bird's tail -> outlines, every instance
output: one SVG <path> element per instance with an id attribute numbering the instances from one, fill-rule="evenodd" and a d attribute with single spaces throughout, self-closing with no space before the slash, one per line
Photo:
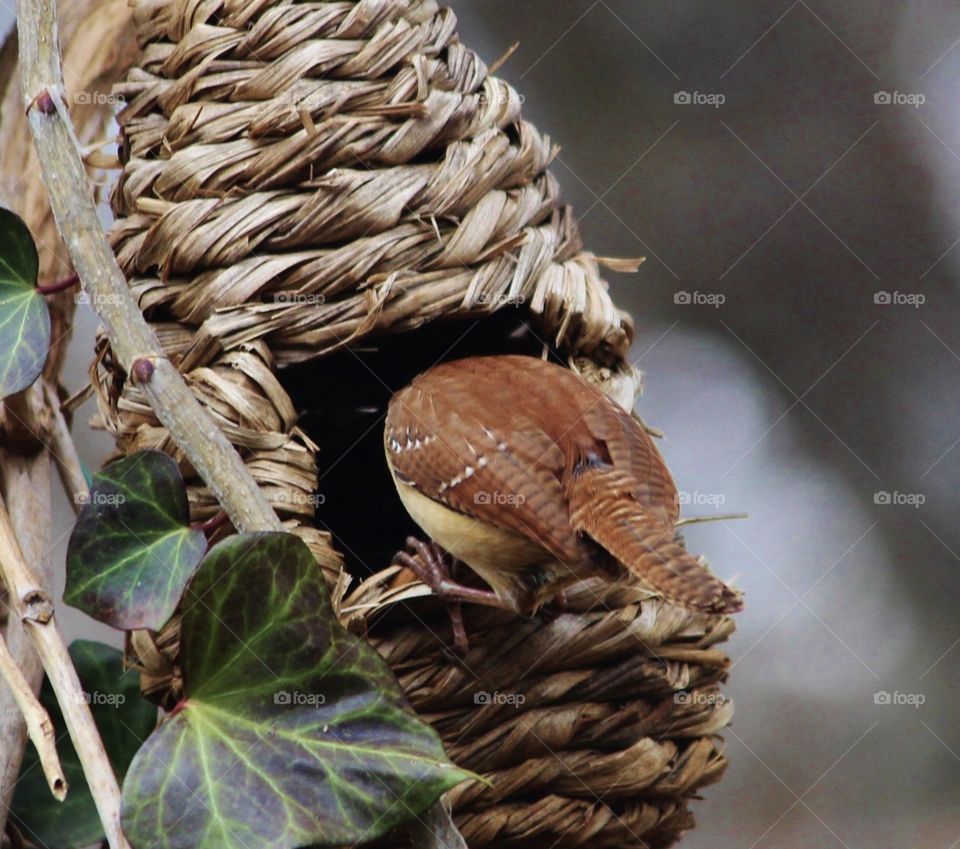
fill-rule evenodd
<path id="1" fill-rule="evenodd" d="M 688 609 L 725 614 L 734 613 L 742 608 L 742 596 L 717 578 L 677 542 L 675 528 L 637 500 L 635 483 L 631 477 L 604 464 L 580 468 L 567 482 L 566 487 L 572 526 L 594 540 L 642 582 L 671 602 Z"/>

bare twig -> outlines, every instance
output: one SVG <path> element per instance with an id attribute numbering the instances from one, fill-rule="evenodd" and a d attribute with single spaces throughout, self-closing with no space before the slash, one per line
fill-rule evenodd
<path id="1" fill-rule="evenodd" d="M 9 687 L 26 722 L 30 738 L 37 750 L 40 762 L 52 794 L 60 802 L 66 797 L 67 783 L 57 754 L 55 730 L 49 715 L 34 695 L 31 688 L 10 652 L 4 639 L 0 635 L 0 675 Z"/>
<path id="2" fill-rule="evenodd" d="M 9 592 L 11 606 L 31 638 L 61 708 L 67 728 L 81 763 L 111 849 L 131 849 L 120 828 L 120 790 L 88 705 L 84 700 L 82 687 L 66 647 L 53 616 L 53 603 L 51 597 L 38 583 L 22 553 L 4 503 L 0 500 L 0 573 Z"/>
<path id="3" fill-rule="evenodd" d="M 510 59 L 520 46 L 520 42 L 518 40 L 508 48 L 501 57 L 491 64 L 488 70 L 488 74 L 492 76 Z"/>
<path id="4" fill-rule="evenodd" d="M 685 518 L 679 520 L 675 523 L 677 527 L 694 524 L 735 520 L 748 519 L 749 515 L 745 513 L 739 513 L 735 514 L 724 514 L 701 516 Z"/>
<path id="5" fill-rule="evenodd" d="M 50 555 L 50 522 L 37 518 L 51 516 L 50 460 L 46 451 L 27 456 L 2 449 L 0 453 L 3 492 L 9 503 L 10 520 L 24 554 L 33 566 L 35 576 L 46 590 L 53 592 L 53 567 Z M 27 726 L 10 688 L 0 682 L 0 835 L 11 803 L 27 739 Z M 6 627 L 6 642 L 10 652 L 33 693 L 39 692 L 43 676 L 43 667 L 23 624 L 16 615 L 9 615 Z M 35 421 L 43 418 L 41 388 L 36 383 L 25 394 L 31 409 L 29 418 Z M 4 614 L 11 610 L 5 606 Z"/>
<path id="6" fill-rule="evenodd" d="M 59 398 L 54 388 L 50 384 L 44 383 L 44 397 L 51 412 L 50 431 L 50 452 L 56 464 L 62 484 L 71 502 L 75 514 L 79 514 L 82 504 L 81 494 L 86 493 L 88 488 L 77 451 L 66 421 L 61 411 Z"/>
<path id="7" fill-rule="evenodd" d="M 128 375 L 138 383 L 156 415 L 216 497 L 238 531 L 283 530 L 283 526 L 233 446 L 207 414 L 164 353 L 129 292 L 127 283 L 101 228 L 80 149 L 66 109 L 58 45 L 55 0 L 17 0 L 21 85 L 33 137 L 57 226 L 85 291 L 107 332 L 115 356 Z M 455 849 L 457 844 L 431 838 L 427 845 Z"/>
<path id="8" fill-rule="evenodd" d="M 21 85 L 31 129 L 54 216 L 76 272 L 110 338 L 112 349 L 122 367 L 137 381 L 154 411 L 229 515 L 235 527 L 242 530 L 284 530 L 281 523 L 229 441 L 217 428 L 166 356 L 129 293 L 125 278 L 102 231 L 87 174 L 82 163 L 80 148 L 64 102 L 54 0 L 19 0 L 17 18 L 20 55 Z"/>
<path id="9" fill-rule="evenodd" d="M 0 435 L 2 435 L 4 450 L 24 456 L 29 456 L 37 453 L 45 448 L 45 428 L 39 419 L 38 412 L 28 397 L 29 389 L 3 399 L 2 410 L 0 417 Z"/>

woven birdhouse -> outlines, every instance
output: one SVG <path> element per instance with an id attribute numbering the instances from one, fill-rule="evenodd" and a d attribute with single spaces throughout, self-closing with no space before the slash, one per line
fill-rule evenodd
<path id="1" fill-rule="evenodd" d="M 305 540 L 326 575 L 342 620 L 373 643 L 393 668 L 415 709 L 438 730 L 453 760 L 489 780 L 461 785 L 450 794 L 456 821 L 470 847 L 664 847 L 693 825 L 687 802 L 722 774 L 726 763 L 719 734 L 733 712 L 718 691 L 729 662 L 717 647 L 734 629 L 729 618 L 688 613 L 629 583 L 585 582 L 567 591 L 563 612 L 533 619 L 467 606 L 470 652 L 456 656 L 443 607 L 390 560 L 414 529 L 396 497 L 381 453 L 383 418 L 391 393 L 437 361 L 476 354 L 520 353 L 562 361 L 630 409 L 639 384 L 627 361 L 633 323 L 612 301 L 600 269 L 625 270 L 631 263 L 600 259 L 583 250 L 572 213 L 560 201 L 550 141 L 522 118 L 519 95 L 458 40 L 455 14 L 431 0 L 289 3 L 276 0 L 140 1 L 134 11 L 141 56 L 122 85 L 122 172 L 113 194 L 115 252 L 143 312 L 192 389 L 233 443 L 288 528 Z M 119 379 L 104 343 L 94 366 L 103 423 L 115 433 L 120 453 L 158 447 L 179 459 L 189 484 L 193 518 L 207 519 L 219 510 L 133 383 Z M 135 653 L 158 691 L 177 687 L 175 626 Z"/>

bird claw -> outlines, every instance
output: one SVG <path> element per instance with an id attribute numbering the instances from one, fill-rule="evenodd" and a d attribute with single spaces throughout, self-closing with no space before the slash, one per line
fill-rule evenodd
<path id="1" fill-rule="evenodd" d="M 446 605 L 452 628 L 454 641 L 454 649 L 458 655 L 465 656 L 469 650 L 469 641 L 464 624 L 461 599 L 456 596 L 452 589 L 458 586 L 452 579 L 450 567 L 446 559 L 446 552 L 435 542 L 426 542 L 410 536 L 407 540 L 407 546 L 410 551 L 399 551 L 395 556 L 393 562 L 412 570 L 423 583 Z"/>
<path id="2" fill-rule="evenodd" d="M 408 537 L 406 542 L 408 551 L 401 551 L 396 554 L 393 562 L 412 570 L 422 582 L 426 585 L 438 596 L 443 596 L 442 590 L 445 584 L 452 583 L 451 570 L 445 558 L 446 552 L 435 542 L 425 542 L 414 537 Z"/>

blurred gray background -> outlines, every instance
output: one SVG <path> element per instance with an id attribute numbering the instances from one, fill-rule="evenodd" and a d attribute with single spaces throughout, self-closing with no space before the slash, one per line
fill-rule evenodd
<path id="1" fill-rule="evenodd" d="M 563 147 L 554 169 L 580 218 L 586 245 L 597 254 L 648 257 L 638 275 L 612 277 L 615 298 L 638 318 L 634 358 L 647 376 L 640 414 L 667 433 L 662 448 L 687 499 L 685 515 L 746 511 L 750 520 L 687 528 L 688 545 L 746 590 L 748 606 L 729 649 L 735 661 L 727 691 L 738 705 L 734 727 L 726 734 L 731 765 L 726 778 L 693 807 L 700 825 L 682 844 L 690 849 L 910 846 L 949 849 L 960 846 L 960 732 L 956 710 L 960 651 L 960 534 L 953 506 L 960 463 L 960 207 L 960 119 L 956 84 L 960 62 L 960 5 L 942 0 L 827 3 L 801 0 L 655 3 L 644 0 L 477 0 L 455 3 L 464 40 L 492 62 L 519 39 L 519 49 L 499 73 L 526 95 L 525 114 Z M 94 321 L 84 306 L 65 380 L 73 390 L 84 382 Z M 80 451 L 91 468 L 108 452 L 110 440 L 85 428 L 89 404 L 77 419 Z M 66 632 L 115 640 L 113 633 L 68 610 Z M 62 554 L 73 516 L 61 500 L 57 531 Z M 4 0 L 0 20 L 8 27 L 13 16 Z"/>
<path id="2" fill-rule="evenodd" d="M 738 708 L 728 739 L 730 771 L 695 808 L 700 826 L 682 845 L 713 848 L 906 846 L 952 849 L 960 844 L 960 730 L 957 719 L 960 626 L 956 489 L 960 464 L 960 301 L 956 282 L 960 255 L 960 113 L 956 103 L 960 61 L 960 6 L 949 2 L 695 2 L 484 0 L 456 5 L 464 37 L 492 61 L 518 39 L 521 47 L 500 72 L 526 96 L 525 114 L 563 147 L 554 169 L 579 216 L 586 245 L 600 255 L 646 255 L 639 275 L 613 279 L 614 295 L 639 318 L 633 356 L 647 375 L 641 415 L 667 434 L 663 448 L 681 490 L 689 494 L 688 515 L 747 510 L 749 521 L 688 528 L 688 546 L 746 589 L 748 605 L 729 648 L 735 662 L 728 689 Z"/>

